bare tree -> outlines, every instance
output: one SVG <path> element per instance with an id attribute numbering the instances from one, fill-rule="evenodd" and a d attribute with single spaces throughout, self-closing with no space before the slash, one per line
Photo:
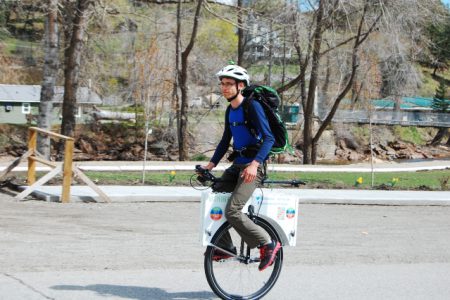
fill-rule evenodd
<path id="1" fill-rule="evenodd" d="M 52 105 L 57 77 L 59 62 L 58 23 L 57 19 L 58 15 L 58 0 L 48 0 L 48 8 L 47 17 L 45 25 L 45 47 L 44 45 L 45 53 L 43 72 L 43 78 L 41 86 L 41 90 L 38 121 L 38 127 L 48 130 L 51 130 L 52 114 Z M 38 151 L 48 159 L 50 158 L 50 138 L 40 136 L 38 140 Z"/>
<path id="2" fill-rule="evenodd" d="M 77 108 L 76 99 L 79 82 L 80 68 L 85 29 L 87 19 L 88 9 L 93 2 L 93 0 L 77 0 L 73 13 L 73 17 L 71 22 L 66 30 L 66 42 L 68 41 L 64 54 L 64 94 L 62 114 L 61 134 L 73 137 L 74 135 L 76 123 L 75 117 Z M 69 13 L 65 18 L 70 18 L 71 14 Z M 67 1 L 65 5 L 70 5 Z"/>
<path id="3" fill-rule="evenodd" d="M 412 32 L 422 23 L 419 21 L 428 17 L 426 8 L 434 3 L 430 1 L 422 2 L 412 1 L 360 0 L 335 0 L 331 1 L 317 0 L 307 2 L 311 5 L 307 12 L 296 12 L 293 17 L 293 42 L 297 52 L 300 72 L 295 78 L 277 90 L 281 92 L 298 85 L 300 86 L 300 97 L 304 115 L 303 144 L 303 162 L 307 164 L 316 163 L 317 144 L 323 132 L 331 122 L 341 102 L 351 89 L 361 64 L 361 49 L 370 41 L 369 37 L 377 38 L 386 31 L 393 30 L 395 24 L 401 24 Z M 314 129 L 314 109 L 316 105 L 316 91 L 321 75 L 324 71 L 323 59 L 327 55 L 332 55 L 334 63 L 325 63 L 326 66 L 335 69 L 334 89 L 336 93 L 328 99 L 330 106 L 317 130 Z M 421 14 L 417 14 L 419 10 L 424 10 Z M 391 42 L 400 43 L 399 39 Z M 397 17 L 401 14 L 402 18 Z"/>
<path id="4" fill-rule="evenodd" d="M 382 98 L 390 98 L 394 100 L 394 105 L 392 117 L 393 120 L 398 120 L 398 114 L 400 113 L 403 96 L 412 95 L 417 89 L 421 80 L 411 61 L 408 61 L 405 56 L 394 52 L 388 58 L 381 62 L 382 79 L 381 94 Z"/>
<path id="5" fill-rule="evenodd" d="M 139 104 L 144 108 L 144 133 L 145 137 L 144 150 L 144 164 L 142 181 L 145 182 L 145 165 L 147 157 L 147 146 L 148 136 L 151 130 L 151 120 L 155 121 L 162 113 L 164 105 L 164 100 L 170 98 L 171 85 L 173 85 L 170 77 L 171 71 L 169 67 L 168 58 L 158 46 L 159 42 L 156 37 L 152 37 L 147 48 L 136 53 L 136 68 L 134 71 L 136 79 L 134 86 L 134 97 Z"/>
<path id="6" fill-rule="evenodd" d="M 194 21 L 189 43 L 181 54 L 181 63 L 178 77 L 181 94 L 181 99 L 180 110 L 178 134 L 179 154 L 179 160 L 182 161 L 186 160 L 188 157 L 188 89 L 188 58 L 193 48 L 195 41 L 197 33 L 200 14 L 201 9 L 203 0 L 198 0 L 194 17 Z"/>
<path id="7" fill-rule="evenodd" d="M 180 65 L 180 54 L 181 32 L 181 1 L 177 1 L 176 18 L 176 22 L 175 45 L 175 69 L 172 94 L 172 108 L 175 112 L 177 131 L 178 144 L 180 143 L 179 138 L 180 134 L 180 99 L 178 85 L 179 87 Z M 173 117 L 174 113 L 171 111 L 169 114 L 169 127 L 173 127 Z"/>

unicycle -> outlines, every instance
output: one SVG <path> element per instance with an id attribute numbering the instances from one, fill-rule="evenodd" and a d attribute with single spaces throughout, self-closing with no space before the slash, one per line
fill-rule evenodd
<path id="1" fill-rule="evenodd" d="M 213 292 L 222 299 L 259 299 L 266 295 L 273 287 L 278 279 L 282 269 L 283 259 L 283 247 L 288 246 L 295 246 L 296 240 L 298 198 L 277 193 L 264 192 L 255 192 L 249 200 L 243 210 L 249 218 L 264 230 L 274 240 L 280 242 L 282 248 L 278 251 L 273 264 L 263 271 L 259 271 L 260 255 L 258 248 L 249 248 L 237 232 L 226 220 L 223 213 L 230 194 L 206 191 L 202 192 L 201 219 L 202 226 L 200 236 L 203 245 L 207 247 L 204 256 L 204 268 L 207 281 Z M 197 166 L 195 171 L 202 176 L 192 175 L 190 184 L 195 188 L 200 185 L 208 187 L 210 182 L 214 183 L 219 180 L 207 170 L 201 169 Z M 297 186 L 304 183 L 300 181 L 294 180 L 292 181 L 279 181 L 270 183 L 283 183 Z"/>

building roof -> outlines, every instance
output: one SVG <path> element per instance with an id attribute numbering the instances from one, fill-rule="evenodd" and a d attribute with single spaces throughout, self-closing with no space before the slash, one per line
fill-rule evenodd
<path id="1" fill-rule="evenodd" d="M 402 97 L 401 101 L 400 106 L 401 109 L 410 110 L 432 110 L 432 108 L 433 98 L 415 97 Z M 377 108 L 393 108 L 395 104 L 395 100 L 383 99 L 380 99 L 376 100 L 372 100 L 373 105 Z"/>
<path id="2" fill-rule="evenodd" d="M 16 102 L 39 103 L 40 101 L 41 85 L 16 85 L 0 84 L 0 102 L 8 102 L 12 103 Z M 86 87 L 79 87 L 77 93 L 77 104 L 101 104 L 102 101 L 99 95 Z M 63 103 L 64 87 L 60 86 L 55 86 L 55 95 L 52 102 L 59 103 Z"/>

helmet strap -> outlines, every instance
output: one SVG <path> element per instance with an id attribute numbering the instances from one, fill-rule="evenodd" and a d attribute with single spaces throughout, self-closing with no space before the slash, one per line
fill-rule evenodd
<path id="1" fill-rule="evenodd" d="M 227 101 L 230 102 L 237 98 L 240 93 L 240 89 L 239 91 L 238 84 L 240 82 L 236 80 L 236 88 L 237 92 L 233 97 L 227 98 Z"/>
<path id="2" fill-rule="evenodd" d="M 230 102 L 237 98 L 238 94 L 239 96 L 239 91 L 238 93 L 235 93 L 237 94 L 230 98 L 227 98 L 227 101 Z"/>

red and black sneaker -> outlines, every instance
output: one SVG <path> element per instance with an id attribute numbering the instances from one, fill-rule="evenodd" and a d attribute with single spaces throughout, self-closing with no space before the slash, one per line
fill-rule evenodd
<path id="1" fill-rule="evenodd" d="M 275 259 L 277 253 L 280 249 L 281 248 L 281 244 L 277 241 L 273 241 L 270 243 L 259 247 L 260 251 L 260 258 L 261 260 L 259 266 L 259 271 L 263 271 L 264 270 L 268 267 L 272 265 Z"/>
<path id="2" fill-rule="evenodd" d="M 233 257 L 233 256 L 229 254 L 219 250 L 220 249 L 216 249 L 213 254 L 213 260 L 215 261 L 219 261 L 228 259 Z M 236 249 L 234 246 L 233 249 L 229 250 L 230 249 L 223 249 L 234 254 L 235 255 L 237 254 Z"/>

